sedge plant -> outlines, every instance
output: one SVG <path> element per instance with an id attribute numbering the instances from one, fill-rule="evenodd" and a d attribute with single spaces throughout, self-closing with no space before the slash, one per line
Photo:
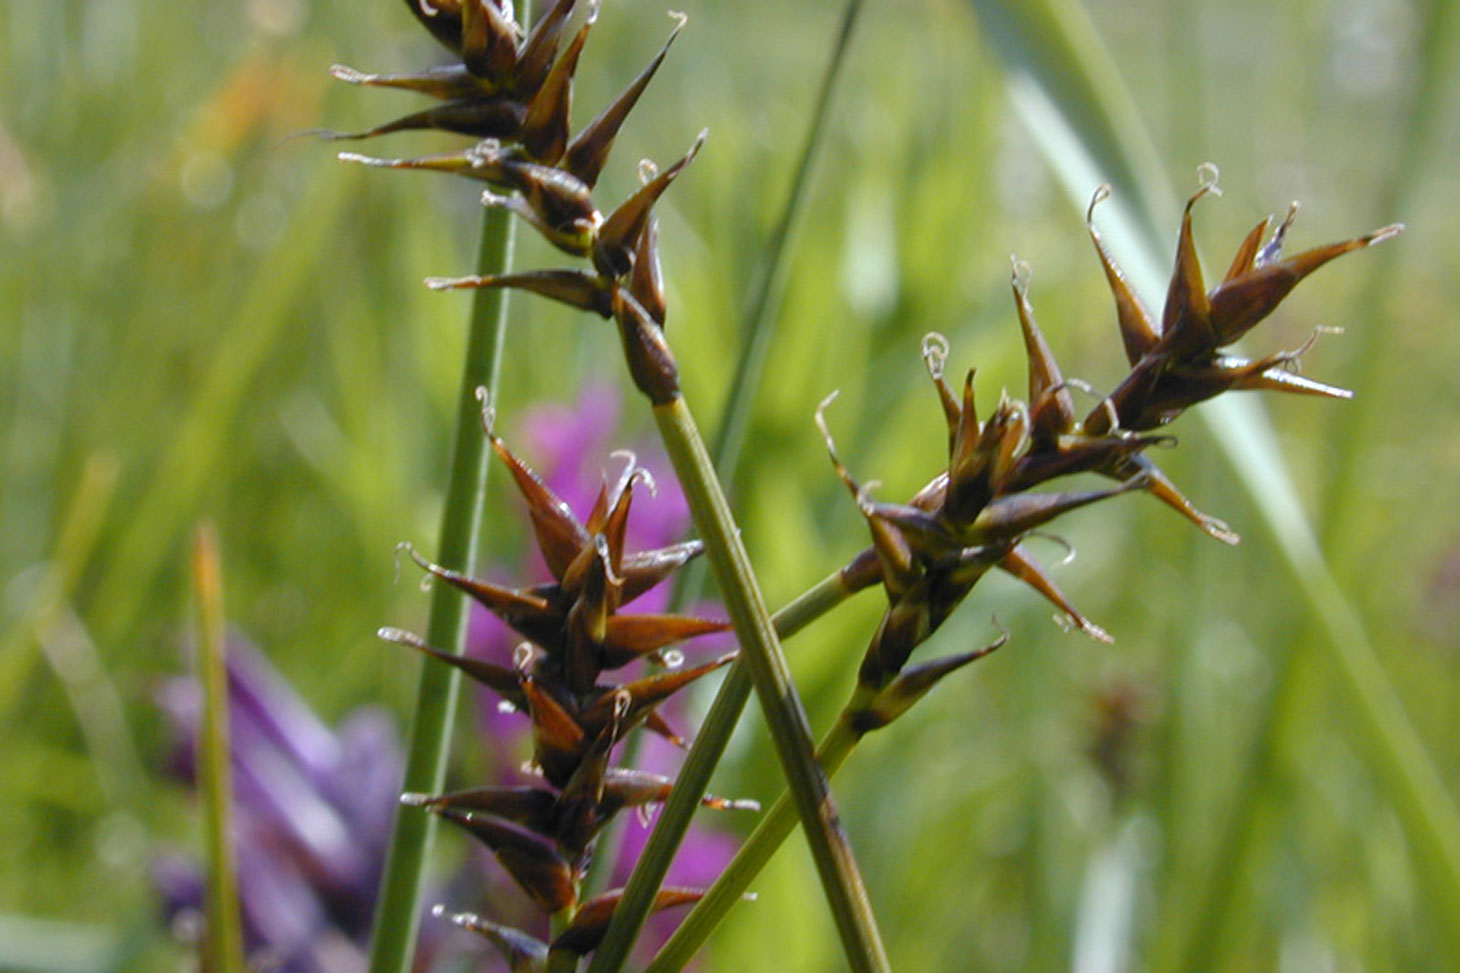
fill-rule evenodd
<path id="1" fill-rule="evenodd" d="M 472 140 L 466 149 L 408 159 L 342 152 L 341 160 L 381 168 L 445 173 L 483 183 L 488 220 L 477 274 L 429 279 L 432 289 L 475 292 L 474 322 L 497 336 L 471 346 L 463 380 L 457 454 L 436 560 L 404 548 L 438 586 L 426 637 L 386 627 L 381 636 L 427 655 L 402 803 L 377 918 L 373 969 L 409 968 L 430 819 L 443 817 L 482 843 L 546 917 L 547 937 L 444 903 L 438 911 L 495 945 L 515 973 L 621 969 L 647 912 L 692 904 L 690 916 L 650 968 L 681 969 L 797 824 L 803 829 L 850 969 L 891 969 L 864 884 L 828 783 L 866 734 L 891 724 L 942 680 L 1005 644 L 1011 633 L 943 659 L 914 660 L 914 654 L 995 569 L 1030 585 L 1093 640 L 1110 637 L 1077 609 L 1033 556 L 1027 543 L 1065 513 L 1127 494 L 1150 494 L 1219 542 L 1238 540 L 1228 525 L 1198 509 L 1157 465 L 1152 453 L 1175 443 L 1164 429 L 1190 406 L 1231 392 L 1268 390 L 1343 400 L 1351 393 L 1297 374 L 1308 345 L 1247 359 L 1230 351 L 1306 277 L 1335 258 L 1393 237 L 1398 225 L 1284 257 L 1296 205 L 1275 225 L 1263 219 L 1240 243 L 1226 270 L 1210 285 L 1196 254 L 1192 209 L 1216 189 L 1216 170 L 1206 168 L 1183 213 L 1167 296 L 1159 316 L 1147 309 L 1102 241 L 1094 216 L 1109 187 L 1095 189 L 1086 225 L 1112 296 L 1127 373 L 1113 384 L 1095 384 L 1062 369 L 1035 318 L 1028 265 L 1013 263 L 1012 294 L 1028 365 L 1027 395 L 980 403 L 972 368 L 958 386 L 948 382 L 949 342 L 930 332 L 921 345 L 946 440 L 946 463 L 905 503 L 883 500 L 843 462 L 834 446 L 832 396 L 815 415 L 832 467 L 867 524 L 869 546 L 783 610 L 770 612 L 681 381 L 672 335 L 655 205 L 708 146 L 704 131 L 668 166 L 640 163 L 641 187 L 608 205 L 596 190 L 619 132 L 686 23 L 680 15 L 659 52 L 589 123 L 573 126 L 573 80 L 600 8 L 596 2 L 552 0 L 533 19 L 504 0 L 407 0 L 406 7 L 454 59 L 414 74 L 371 74 L 337 65 L 333 75 L 354 85 L 403 89 L 435 100 L 431 106 L 359 133 L 327 133 L 331 139 L 367 139 L 407 130 L 436 130 Z M 558 301 L 616 329 L 628 378 L 651 412 L 690 507 L 698 538 L 651 551 L 629 550 L 625 530 L 646 476 L 632 457 L 587 510 L 571 510 L 496 433 L 492 389 L 504 295 L 512 289 Z M 665 886 L 663 874 L 695 806 L 750 809 L 752 802 L 706 796 L 707 781 L 752 690 L 758 698 L 788 788 L 711 890 Z M 533 784 L 445 790 L 442 769 L 454 671 L 483 684 L 531 724 Z M 780 643 L 860 591 L 879 591 L 887 606 L 858 659 L 852 695 L 818 748 Z M 472 550 L 488 446 L 512 477 L 552 581 L 503 585 L 474 576 Z M 658 709 L 670 696 L 722 667 L 730 670 L 676 782 L 614 762 L 615 749 L 629 734 L 645 731 L 684 742 Z M 666 804 L 657 833 L 627 889 L 586 897 L 584 886 L 602 828 L 623 809 Z M 727 619 L 633 611 L 633 601 L 701 554 L 710 564 Z M 510 667 L 461 656 L 463 597 L 476 600 L 522 639 Z M 564 267 L 517 269 L 507 267 L 509 214 L 574 261 Z M 729 628 L 737 651 L 685 666 L 678 643 Z M 617 674 L 640 660 L 650 663 L 640 676 Z M 1073 486 L 1062 481 L 1080 473 L 1099 481 Z"/>

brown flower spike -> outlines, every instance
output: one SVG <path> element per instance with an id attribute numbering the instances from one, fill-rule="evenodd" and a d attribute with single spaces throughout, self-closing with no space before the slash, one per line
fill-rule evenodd
<path id="1" fill-rule="evenodd" d="M 552 946 L 476 917 L 456 917 L 458 923 L 492 940 L 519 969 L 537 969 L 550 948 L 585 953 L 595 946 L 619 897 L 617 891 L 580 905 L 578 891 L 600 830 L 620 810 L 664 801 L 672 783 L 666 778 L 609 765 L 612 748 L 639 724 L 679 742 L 655 709 L 673 693 L 734 660 L 733 652 L 696 666 L 657 671 L 619 685 L 605 680 L 603 674 L 639 658 L 656 655 L 685 639 L 728 628 L 723 622 L 678 615 L 625 613 L 620 611 L 702 550 L 696 540 L 642 553 L 625 551 L 627 521 L 636 486 L 653 481 L 631 458 L 613 484 L 605 480 L 587 519 L 581 520 L 492 432 L 489 408 L 483 422 L 495 452 L 508 469 L 521 494 L 552 582 L 524 587 L 498 585 L 431 564 L 408 545 L 401 546 L 426 572 L 477 600 L 527 639 L 518 649 L 512 668 L 437 650 L 407 632 L 382 628 L 380 637 L 413 648 L 465 672 L 530 718 L 538 785 L 478 788 L 439 795 L 407 794 L 401 800 L 449 820 L 481 841 L 532 900 L 550 914 L 572 909 L 573 921 Z M 665 892 L 660 908 L 694 901 L 698 890 Z M 756 808 L 755 803 L 708 797 L 702 803 L 713 808 Z"/>
<path id="2" fill-rule="evenodd" d="M 1187 203 L 1164 313 L 1159 326 L 1146 310 L 1107 251 L 1093 223 L 1093 208 L 1110 193 L 1103 185 L 1093 197 L 1086 220 L 1114 298 L 1130 373 L 1081 421 L 1071 391 L 1089 386 L 1064 376 L 1036 322 L 1029 296 L 1027 268 L 1015 261 L 1012 291 L 1028 362 L 1028 401 L 1003 396 L 990 416 L 980 422 L 975 405 L 973 371 L 968 372 L 960 396 L 943 379 L 948 342 L 936 333 L 924 339 L 923 354 L 940 400 L 948 431 L 948 466 L 907 504 L 875 503 L 838 458 L 823 415 L 830 396 L 815 415 L 837 473 L 851 491 L 869 525 L 873 545 L 843 570 L 843 579 L 853 589 L 881 582 L 890 604 L 864 656 L 859 676 L 862 699 L 876 698 L 898 679 L 913 649 L 935 631 L 988 570 L 997 566 L 1039 590 L 1088 635 L 1106 641 L 1110 637 L 1078 613 L 1029 554 L 1024 542 L 1033 532 L 1064 512 L 1134 489 L 1148 490 L 1219 539 L 1234 543 L 1237 537 L 1224 524 L 1197 511 L 1144 454 L 1148 447 L 1173 443 L 1171 437 L 1141 434 L 1171 421 L 1191 405 L 1230 390 L 1267 389 L 1347 399 L 1352 393 L 1297 376 L 1293 370 L 1306 347 L 1249 361 L 1220 351 L 1264 319 L 1304 277 L 1338 256 L 1390 238 L 1403 228 L 1397 225 L 1283 259 L 1280 251 L 1297 209 L 1295 203 L 1264 245 L 1269 220 L 1262 222 L 1245 238 L 1222 281 L 1208 292 L 1195 254 L 1190 213 L 1197 200 L 1216 191 L 1214 169 L 1203 168 L 1203 184 Z M 1079 472 L 1095 472 L 1121 481 L 1115 489 L 1079 492 L 1033 492 L 1044 481 Z M 883 724 L 870 705 L 851 717 L 859 729 Z"/>

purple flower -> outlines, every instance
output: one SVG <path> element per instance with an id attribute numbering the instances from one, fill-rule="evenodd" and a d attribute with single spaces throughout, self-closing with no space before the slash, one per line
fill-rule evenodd
<path id="1" fill-rule="evenodd" d="M 365 950 L 398 787 L 404 764 L 394 720 L 380 707 L 361 707 L 335 731 L 323 724 L 259 651 L 240 637 L 229 638 L 227 660 L 234 807 L 233 840 L 238 863 L 238 892 L 248 954 L 282 973 L 348 973 L 366 968 Z M 156 699 L 172 725 L 174 743 L 169 766 L 184 781 L 195 783 L 196 742 L 202 709 L 202 690 L 196 679 L 179 677 L 161 684 Z M 166 852 L 153 861 L 153 878 L 170 922 L 200 914 L 203 882 L 195 859 Z"/>

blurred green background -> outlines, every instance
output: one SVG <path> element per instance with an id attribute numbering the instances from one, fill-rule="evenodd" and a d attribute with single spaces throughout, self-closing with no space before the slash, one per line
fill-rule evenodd
<path id="1" fill-rule="evenodd" d="M 355 90 L 328 80 L 331 62 L 388 72 L 422 67 L 438 55 L 399 1 L 257 0 L 195 4 L 5 0 L 0 10 L 0 853 L 0 968 L 30 968 L 38 941 L 51 969 L 172 969 L 187 959 L 156 918 L 145 866 L 159 844 L 197 842 L 196 804 L 160 772 L 164 736 L 151 691 L 186 666 L 188 533 L 201 517 L 215 520 L 223 541 L 228 610 L 328 722 L 372 699 L 405 716 L 417 663 L 371 637 L 378 624 L 421 628 L 426 601 L 411 577 L 396 581 L 393 544 L 435 536 L 467 298 L 426 292 L 422 277 L 470 272 L 478 216 L 473 185 L 341 166 L 304 128 L 362 128 L 416 107 L 409 95 Z M 927 654 L 988 639 L 994 611 L 1013 641 L 865 746 L 835 788 L 898 969 L 1441 969 L 1460 963 L 1441 890 L 1457 880 L 1406 823 L 1454 809 L 1403 807 L 1367 727 L 1333 673 L 1320 621 L 1208 431 L 1189 415 L 1161 464 L 1198 504 L 1245 534 L 1236 550 L 1211 542 L 1150 499 L 1122 500 L 1060 522 L 1080 556 L 1057 576 L 1079 607 L 1117 637 L 1109 648 L 1060 631 L 1037 596 L 1002 578 L 982 584 Z M 1331 570 L 1453 801 L 1460 765 L 1460 384 L 1457 14 L 1448 0 L 1197 4 L 1097 0 L 1068 23 L 1117 67 L 1166 182 L 1184 196 L 1199 162 L 1219 163 L 1225 197 L 1200 204 L 1197 236 L 1214 274 L 1255 219 L 1302 199 L 1294 250 L 1405 220 L 1404 237 L 1320 272 L 1247 342 L 1257 352 L 1300 344 L 1316 322 L 1346 328 L 1306 356 L 1306 374 L 1357 390 L 1352 404 L 1290 398 L 1264 403 Z M 848 465 L 889 499 L 910 494 L 939 466 L 944 432 L 917 350 L 926 330 L 950 337 L 950 372 L 978 366 L 982 403 L 1023 387 L 1023 357 L 1008 292 L 1008 253 L 1032 262 L 1034 307 L 1064 369 L 1102 387 L 1123 374 L 1110 300 L 1075 204 L 1007 91 L 1004 60 L 969 2 L 869 3 L 856 35 L 789 264 L 782 318 L 735 490 L 745 536 L 772 605 L 784 603 L 866 543 L 860 518 L 826 461 L 810 415 L 827 391 L 842 390 L 829 418 Z M 711 142 L 662 207 L 672 337 L 701 423 L 714 428 L 740 341 L 740 320 L 791 173 L 841 4 L 684 1 L 690 24 L 622 136 L 599 198 L 628 193 L 639 156 L 669 162 L 707 125 Z M 793 842 L 714 941 L 705 970 L 837 970 L 842 964 L 807 854 Z M 534 402 L 571 403 L 585 380 L 618 380 L 612 331 L 541 301 L 514 299 L 499 410 L 506 427 Z M 654 52 L 670 25 L 658 4 L 612 0 L 598 22 L 579 71 L 577 119 L 597 110 Z M 818 727 L 837 710 L 880 604 L 868 594 L 787 645 Z M 767 738 L 745 728 L 711 789 L 767 799 L 778 790 Z M 512 563 L 519 511 L 496 477 L 486 557 Z M 398 156 L 458 145 L 447 137 L 404 135 L 367 149 Z M 563 266 L 561 255 L 522 235 L 518 266 Z M 628 403 L 623 440 L 643 439 L 649 417 Z M 454 775 L 469 781 L 480 742 L 465 741 Z"/>

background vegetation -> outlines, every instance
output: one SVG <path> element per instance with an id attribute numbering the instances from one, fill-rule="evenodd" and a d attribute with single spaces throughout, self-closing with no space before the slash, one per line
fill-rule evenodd
<path id="1" fill-rule="evenodd" d="M 159 846 L 200 842 L 194 801 L 160 771 L 166 739 L 152 690 L 185 666 L 187 534 L 210 516 L 222 537 L 229 613 L 330 723 L 367 700 L 408 706 L 416 661 L 371 637 L 379 624 L 420 627 L 426 605 L 413 580 L 396 581 L 393 544 L 434 537 L 467 299 L 426 292 L 421 277 L 469 272 L 477 218 L 474 187 L 337 166 L 329 147 L 288 135 L 313 127 L 363 128 L 415 103 L 330 83 L 329 63 L 404 71 L 431 57 L 426 37 L 397 2 L 250 0 L 204 4 L 0 1 L 0 795 L 0 969 L 166 969 L 183 956 L 157 920 L 146 865 Z M 1061 524 L 1081 554 L 1059 577 L 1079 606 L 1118 638 L 1109 648 L 1060 632 L 1037 597 L 1011 583 L 986 583 L 937 639 L 945 649 L 986 639 L 994 610 L 1014 641 L 869 744 L 836 784 L 896 965 L 906 970 L 1175 968 L 1201 960 L 1237 968 L 1440 968 L 1459 961 L 1418 846 L 1318 645 L 1324 637 L 1257 511 L 1201 423 L 1188 416 L 1164 466 L 1197 502 L 1245 534 L 1237 550 L 1211 542 L 1151 500 L 1126 499 Z M 1295 346 L 1316 322 L 1345 326 L 1304 361 L 1308 374 L 1358 391 L 1352 404 L 1287 399 L 1265 403 L 1330 566 L 1452 796 L 1460 773 L 1460 391 L 1460 261 L 1456 16 L 1444 0 L 1197 4 L 1094 0 L 1084 10 L 1129 89 L 1164 176 L 1183 195 L 1199 162 L 1220 163 L 1226 197 L 1201 204 L 1197 235 L 1216 268 L 1259 216 L 1302 199 L 1297 248 L 1405 220 L 1408 234 L 1301 287 L 1252 347 Z M 1122 370 L 1110 302 L 1081 219 L 1008 92 L 1003 64 L 968 2 L 871 3 L 859 28 L 789 269 L 780 329 L 736 486 L 745 535 L 771 604 L 783 603 L 866 543 L 862 523 L 828 465 L 809 417 L 828 390 L 843 390 L 830 418 L 850 467 L 906 496 L 939 464 L 942 420 L 917 354 L 925 330 L 949 335 L 954 368 L 978 365 L 983 401 L 1024 383 L 1022 353 L 1006 285 L 1011 250 L 1034 265 L 1034 306 L 1064 368 L 1098 385 Z M 634 185 L 633 158 L 674 159 L 702 126 L 710 145 L 662 206 L 673 339 L 702 422 L 719 414 L 748 293 L 782 197 L 841 4 L 684 2 L 691 23 L 632 121 L 604 181 L 610 200 Z M 835 970 L 841 963 L 807 856 L 793 843 L 714 942 L 705 969 Z M 619 380 L 612 332 L 541 301 L 515 301 L 499 410 L 507 429 L 533 402 L 571 402 L 582 383 Z M 579 116 L 596 109 L 652 54 L 669 25 L 657 4 L 614 0 L 598 23 L 579 74 Z M 878 606 L 870 594 L 787 646 L 814 719 L 839 706 Z M 741 733 L 713 790 L 767 799 L 779 788 L 767 738 L 752 725 Z M 487 556 L 513 564 L 519 517 L 499 477 Z M 463 719 L 458 776 L 467 780 L 486 746 Z M 443 139 L 401 135 L 381 152 L 436 151 Z M 520 265 L 556 265 L 560 259 L 523 234 Z M 626 406 L 622 440 L 644 439 L 646 417 Z"/>

